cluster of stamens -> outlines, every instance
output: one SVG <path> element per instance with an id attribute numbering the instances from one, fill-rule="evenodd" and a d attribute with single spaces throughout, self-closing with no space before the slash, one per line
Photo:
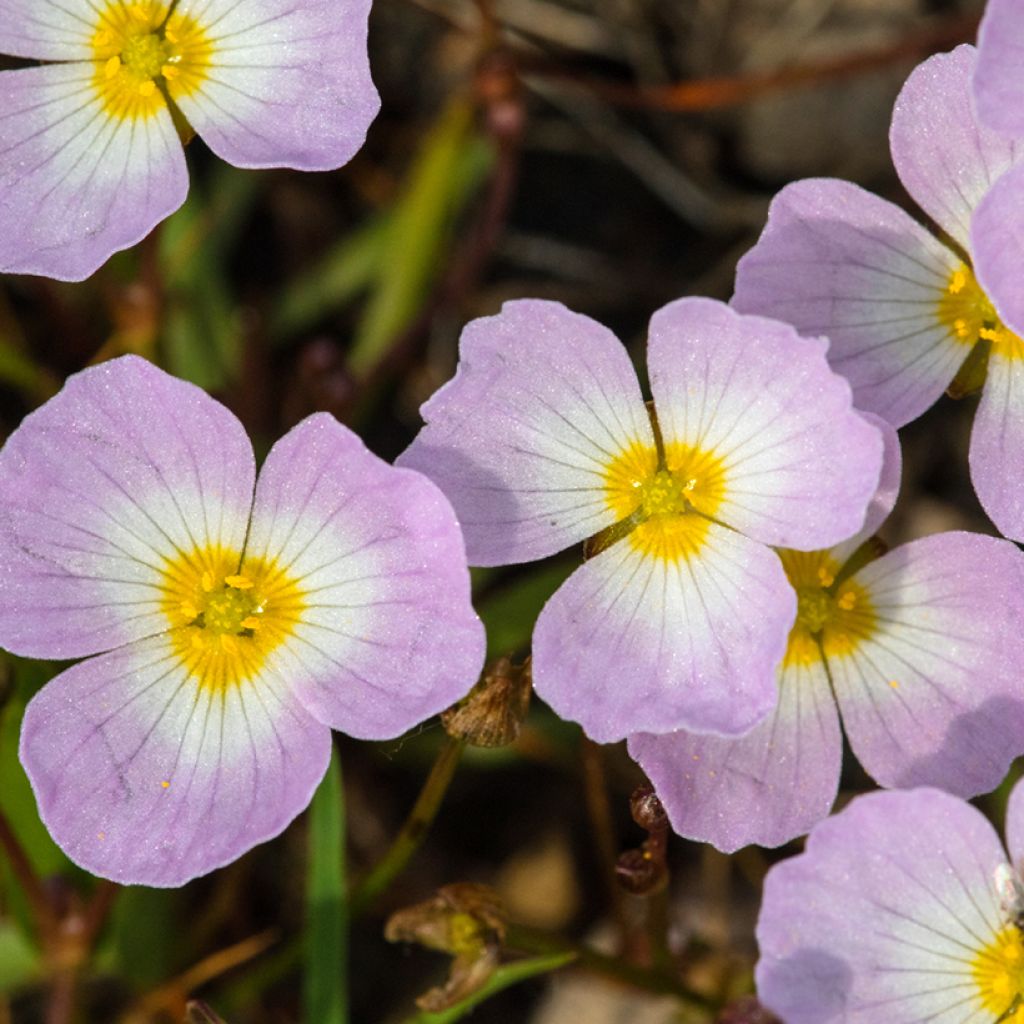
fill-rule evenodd
<path id="1" fill-rule="evenodd" d="M 172 14 L 166 4 L 149 1 L 131 4 L 111 3 L 104 9 L 91 43 L 98 68 L 96 86 L 108 111 L 120 119 L 151 116 L 174 94 L 193 93 L 205 77 L 212 49 L 203 30 L 190 17 Z"/>
<path id="2" fill-rule="evenodd" d="M 199 601 L 185 600 L 180 603 L 180 611 L 190 627 L 197 627 L 191 638 L 192 646 L 201 650 L 214 643 L 230 653 L 237 653 L 237 637 L 252 637 L 261 626 L 264 606 L 255 594 L 253 581 L 243 574 L 229 575 L 219 582 L 211 572 L 205 571 L 201 577 L 202 596 Z"/>

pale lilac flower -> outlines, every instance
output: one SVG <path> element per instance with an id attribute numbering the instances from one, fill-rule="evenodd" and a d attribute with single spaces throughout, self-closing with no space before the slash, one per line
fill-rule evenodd
<path id="1" fill-rule="evenodd" d="M 629 750 L 649 775 L 677 833 L 729 852 L 751 843 L 774 847 L 803 834 L 828 813 L 837 794 L 843 749 L 840 716 L 850 746 L 870 775 L 885 787 L 936 786 L 967 798 L 991 790 L 1002 780 L 1012 759 L 1024 752 L 1024 554 L 1007 540 L 954 531 L 918 540 L 883 554 L 870 537 L 892 509 L 899 486 L 900 460 L 895 430 L 885 427 L 886 456 L 879 488 L 861 534 L 828 551 L 779 553 L 798 598 L 798 614 L 778 676 L 779 700 L 772 715 L 744 737 L 732 739 L 686 733 L 631 736 Z"/>
<path id="2" fill-rule="evenodd" d="M 461 697 L 475 680 L 483 661 L 483 630 L 469 603 L 469 582 L 461 536 L 451 508 L 436 487 L 417 473 L 391 467 L 367 451 L 357 437 L 326 414 L 311 415 L 273 447 L 256 479 L 252 448 L 238 419 L 206 394 L 135 357 L 124 357 L 74 375 L 59 394 L 25 419 L 0 452 L 0 643 L 10 651 L 34 658 L 89 658 L 64 671 L 33 698 L 24 716 L 20 752 L 47 827 L 71 859 L 93 873 L 126 883 L 171 886 L 218 867 L 282 830 L 305 806 L 328 765 L 332 726 L 360 738 L 392 738 Z"/>
<path id="3" fill-rule="evenodd" d="M 948 793 L 931 789 L 873 793 L 857 798 L 844 811 L 814 827 L 803 855 L 778 863 L 768 872 L 757 930 L 760 955 L 755 977 L 761 1002 L 789 1024 L 1024 1024 L 1024 889 L 1019 872 L 1024 864 L 1024 788 L 1019 783 L 1010 796 L 1006 826 L 1008 856 L 992 826 L 978 810 Z"/>
<path id="4" fill-rule="evenodd" d="M 931 57 L 912 72 L 897 100 L 891 128 L 891 150 L 897 171 L 908 192 L 959 247 L 959 251 L 936 239 L 898 207 L 849 183 L 830 179 L 805 180 L 785 187 L 773 201 L 767 226 L 756 247 L 739 262 L 734 307 L 742 311 L 777 317 L 795 325 L 803 333 L 829 336 L 831 366 L 850 380 L 857 407 L 873 412 L 898 427 L 919 416 L 940 397 L 967 359 L 973 362 L 964 382 L 985 380 L 970 447 L 971 477 L 981 503 L 1000 531 L 1014 540 L 1024 535 L 1024 368 L 1024 292 L 1019 244 L 1011 244 L 1024 194 L 1013 195 L 1018 172 L 1005 173 L 1024 155 L 1024 143 L 1004 138 L 978 122 L 970 90 L 977 51 L 963 45 L 951 53 Z"/>
<path id="5" fill-rule="evenodd" d="M 823 341 L 800 338 L 787 324 L 739 315 L 721 303 L 690 297 L 665 306 L 651 320 L 647 360 L 658 432 L 644 405 L 639 382 L 625 349 L 606 328 L 555 303 L 529 300 L 506 304 L 500 315 L 471 322 L 462 336 L 458 373 L 421 409 L 427 424 L 399 462 L 431 475 L 451 500 L 463 526 L 470 564 L 495 565 L 535 560 L 598 534 L 587 560 L 544 606 L 533 633 L 533 677 L 538 693 L 563 716 L 579 722 L 593 739 L 610 742 L 637 731 L 667 732 L 681 727 L 735 736 L 752 728 L 775 704 L 775 671 L 796 613 L 796 600 L 772 544 L 809 550 L 835 543 L 859 530 L 881 469 L 880 433 L 852 410 L 848 384 L 828 369 Z"/>
<path id="6" fill-rule="evenodd" d="M 178 130 L 185 119 L 217 155 L 240 168 L 291 167 L 307 170 L 333 169 L 348 161 L 360 147 L 380 104 L 370 77 L 366 44 L 368 0 L 81 0 L 0 0 L 0 53 L 48 62 L 36 67 L 0 72 L 0 271 L 39 274 L 69 281 L 86 278 L 114 252 L 134 244 L 183 203 L 189 182 Z"/>

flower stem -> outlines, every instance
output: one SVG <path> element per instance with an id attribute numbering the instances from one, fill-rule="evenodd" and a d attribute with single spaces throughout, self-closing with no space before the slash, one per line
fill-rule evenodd
<path id="1" fill-rule="evenodd" d="M 0 811 L 0 844 L 23 891 L 30 906 L 40 937 L 45 940 L 53 933 L 57 924 L 56 914 L 49 898 L 27 855 L 2 811 Z"/>
<path id="2" fill-rule="evenodd" d="M 713 1001 L 691 990 L 681 981 L 669 975 L 632 964 L 618 957 L 609 956 L 560 936 L 536 929 L 511 924 L 507 927 L 505 944 L 508 948 L 537 955 L 565 952 L 573 953 L 578 967 L 651 993 L 672 995 L 690 1010 L 713 1013 L 717 1008 Z"/>
<path id="3" fill-rule="evenodd" d="M 352 915 L 359 915 L 380 895 L 405 868 L 424 840 L 436 816 L 453 777 L 464 746 L 462 742 L 449 737 L 442 748 L 407 819 L 385 855 L 355 889 L 351 901 Z"/>

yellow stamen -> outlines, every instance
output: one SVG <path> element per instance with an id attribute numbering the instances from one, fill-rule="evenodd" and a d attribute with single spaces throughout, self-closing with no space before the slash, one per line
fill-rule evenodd
<path id="1" fill-rule="evenodd" d="M 253 581 L 242 575 L 232 575 L 225 577 L 225 583 L 230 587 L 242 590 L 250 589 L 254 586 Z"/>

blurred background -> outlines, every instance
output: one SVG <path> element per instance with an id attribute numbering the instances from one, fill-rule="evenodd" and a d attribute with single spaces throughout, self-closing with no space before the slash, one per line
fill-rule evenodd
<path id="1" fill-rule="evenodd" d="M 89 281 L 71 286 L 34 278 L 0 277 L 0 428 L 5 436 L 72 371 L 128 351 L 209 389 L 239 414 L 260 453 L 313 410 L 327 410 L 359 431 L 377 454 L 394 459 L 418 429 L 418 406 L 453 373 L 461 326 L 518 296 L 553 298 L 612 327 L 642 366 L 646 325 L 656 308 L 684 294 L 729 298 L 736 261 L 758 236 L 772 193 L 793 178 L 822 175 L 846 177 L 912 209 L 892 170 L 886 138 L 892 102 L 910 67 L 928 54 L 973 39 L 982 5 L 974 0 L 376 0 L 370 23 L 371 63 L 384 106 L 356 160 L 334 173 L 243 172 L 214 159 L 198 140 L 187 147 L 193 187 L 186 205 L 133 251 L 117 255 Z M 458 1018 L 417 1011 L 414 998 L 445 980 L 450 957 L 383 937 L 387 917 L 457 882 L 486 884 L 444 898 L 480 922 L 484 960 L 508 921 L 509 946 L 533 957 L 573 956 L 573 965 L 511 985 L 473 1011 L 482 1024 L 767 1023 L 749 1001 L 759 886 L 770 862 L 799 848 L 725 855 L 673 837 L 667 847 L 668 884 L 615 879 L 614 863 L 649 837 L 630 814 L 630 795 L 644 780 L 621 746 L 597 748 L 535 701 L 515 743 L 491 750 L 454 746 L 438 720 L 395 742 L 365 745 L 338 736 L 347 818 L 347 871 L 354 886 L 388 850 L 433 766 L 458 767 L 429 836 L 386 892 L 363 899 L 349 938 L 351 1021 L 435 1023 Z M 74 870 L 46 836 L 15 754 L 23 705 L 57 667 L 5 659 L 0 688 L 0 1024 L 182 1022 L 188 998 L 199 997 L 230 1024 L 333 1024 L 344 1017 L 314 1016 L 308 964 L 316 883 L 310 839 L 326 826 L 304 814 L 283 836 L 182 890 L 115 889 Z M 890 543 L 957 526 L 992 532 L 968 485 L 966 449 L 973 402 L 944 400 L 904 432 L 904 492 L 885 534 Z M 488 628 L 491 655 L 524 660 L 538 609 L 580 560 L 574 550 L 537 565 L 475 572 L 476 605 Z M 848 758 L 842 799 L 872 785 Z M 503 903 L 498 924 L 478 910 L 494 891 Z M 650 939 L 651 921 L 668 922 L 667 948 Z M 217 1020 L 196 1006 L 192 1020 Z M 998 814 L 999 792 L 983 805 Z"/>

